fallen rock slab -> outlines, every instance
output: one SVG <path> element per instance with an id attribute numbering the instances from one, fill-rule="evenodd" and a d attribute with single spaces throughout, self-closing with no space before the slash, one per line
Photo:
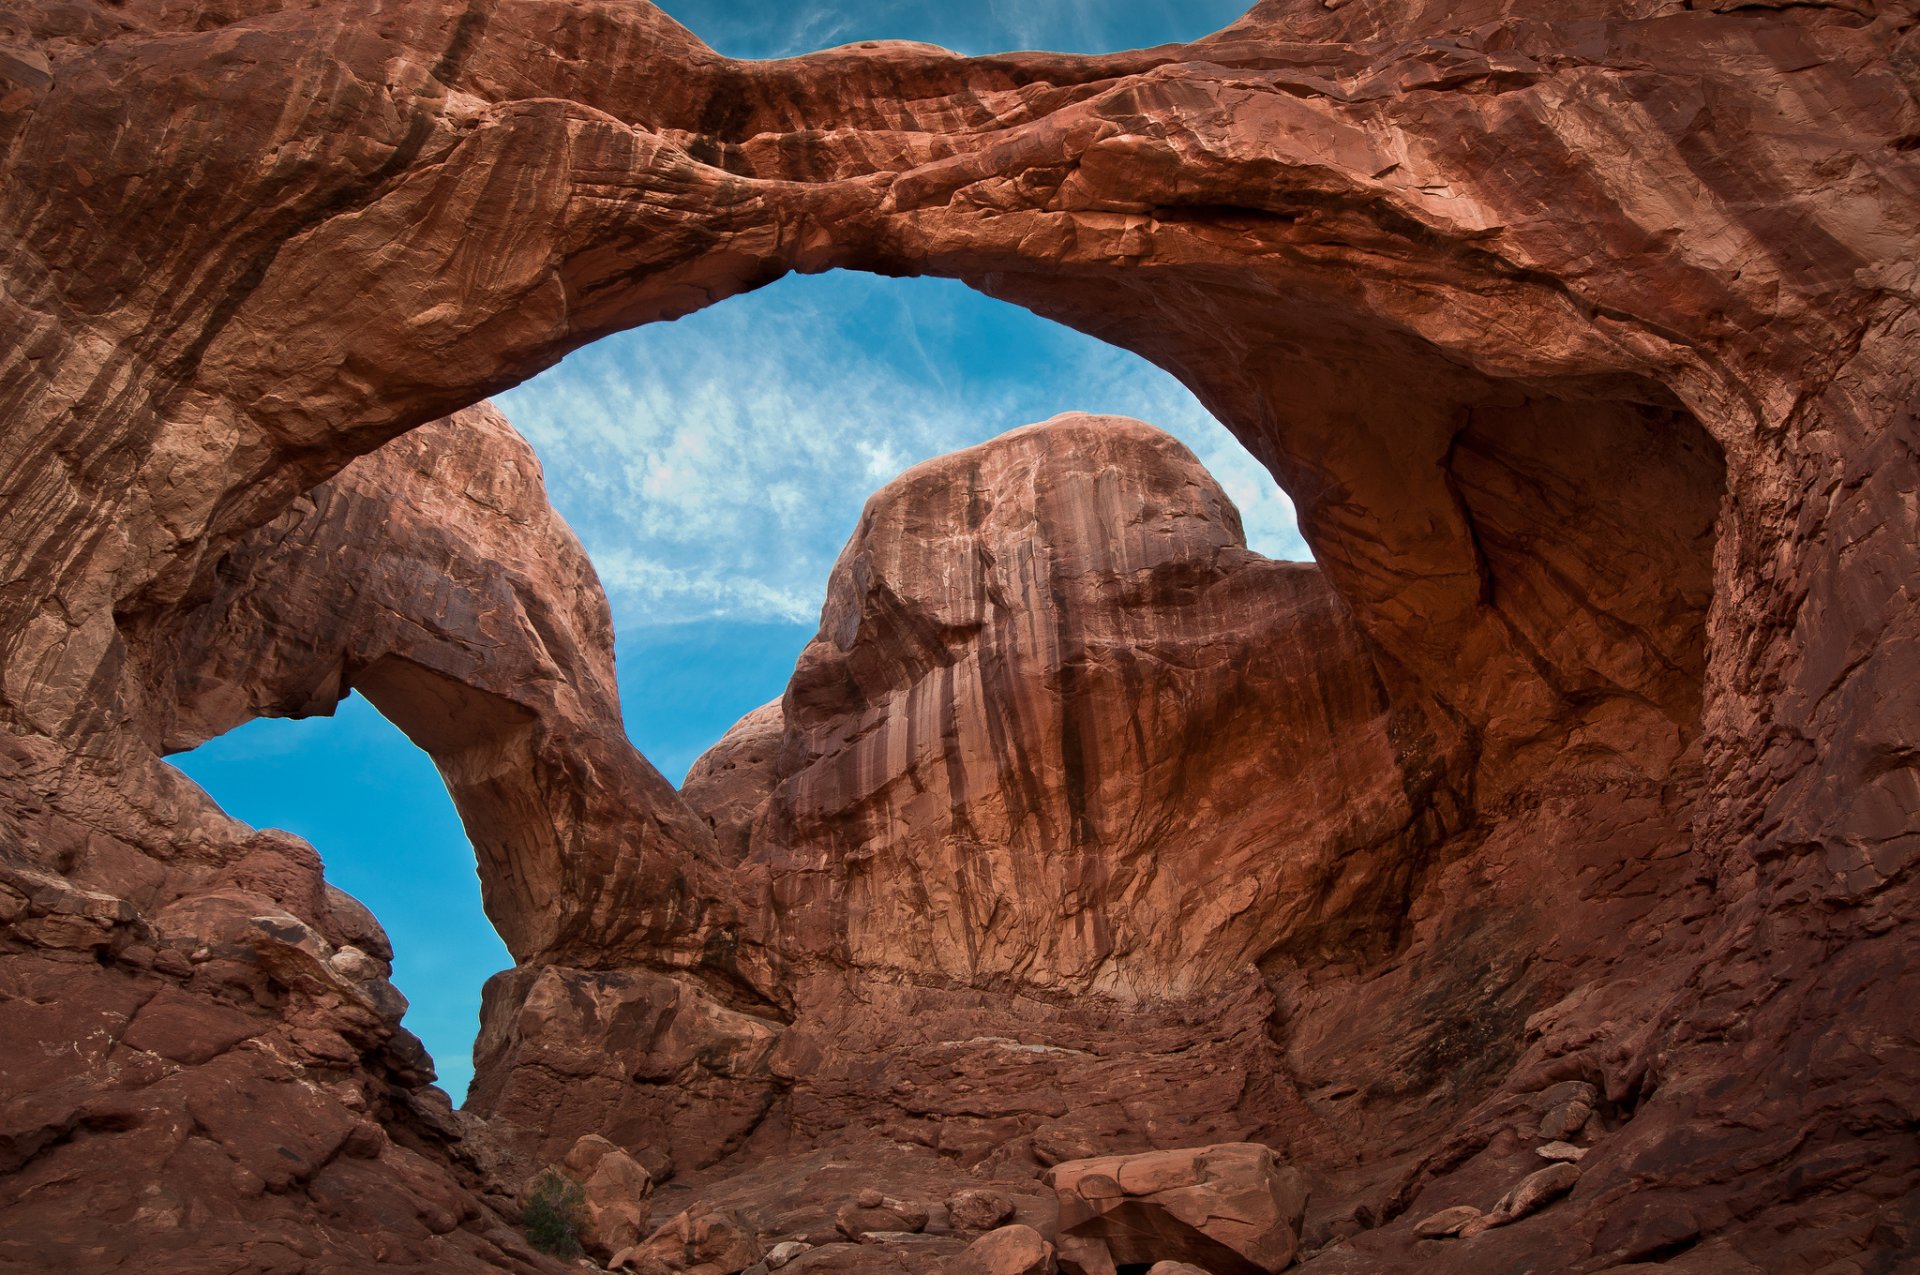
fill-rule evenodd
<path id="1" fill-rule="evenodd" d="M 1510 1224 L 1540 1210 L 1571 1191 L 1580 1179 L 1580 1171 L 1574 1164 L 1562 1162 L 1552 1164 L 1529 1175 L 1505 1194 L 1488 1214 L 1467 1224 L 1459 1233 L 1462 1238 L 1468 1238 L 1489 1229 Z"/>
<path id="2" fill-rule="evenodd" d="M 1580 1178 L 1580 1170 L 1571 1163 L 1557 1163 L 1530 1174 L 1504 1196 L 1496 1205 L 1490 1216 L 1499 1220 L 1496 1224 L 1513 1221 L 1539 1210 L 1572 1190 Z"/>
<path id="3" fill-rule="evenodd" d="M 1482 1218 L 1483 1214 L 1478 1208 L 1462 1205 L 1441 1210 L 1424 1219 L 1415 1226 L 1414 1233 L 1417 1237 L 1429 1239 L 1450 1238 L 1459 1235 L 1465 1228 Z"/>
<path id="4" fill-rule="evenodd" d="M 1063 1268 L 1086 1275 L 1114 1275 L 1119 1267 L 1151 1265 L 1163 1261 L 1189 1262 L 1217 1275 L 1256 1275 L 1280 1271 L 1295 1259 L 1308 1193 L 1304 1175 L 1280 1163 L 1271 1148 L 1250 1142 L 1095 1158 L 1058 1164 L 1044 1178 L 1057 1192 L 1060 1210 L 1059 1261 Z"/>
<path id="5" fill-rule="evenodd" d="M 1576 1162 L 1582 1159 L 1586 1154 L 1586 1149 L 1564 1141 L 1555 1141 L 1536 1148 L 1536 1154 L 1542 1158 L 1553 1161 Z"/>
<path id="6" fill-rule="evenodd" d="M 652 1180 L 646 1169 L 622 1149 L 600 1135 L 584 1135 L 574 1144 L 559 1166 L 561 1173 L 580 1183 L 583 1191 L 580 1243 L 590 1253 L 603 1260 L 636 1244 L 646 1234 L 651 1216 Z"/>

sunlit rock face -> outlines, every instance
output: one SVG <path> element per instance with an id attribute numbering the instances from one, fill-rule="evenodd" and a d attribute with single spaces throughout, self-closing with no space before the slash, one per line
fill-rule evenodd
<path id="1" fill-rule="evenodd" d="M 881 42 L 773 64 L 724 60 L 646 3 L 27 4 L 0 17 L 0 1041 L 0 1260 L 28 1269 L 537 1269 L 494 1185 L 594 1134 L 672 1143 L 663 1187 L 747 1253 L 876 1185 L 937 1197 L 973 1171 L 1018 1188 L 1039 1165 L 1150 1149 L 1259 1140 L 1309 1176 L 1305 1270 L 1589 1270 L 1671 1259 L 1714 1271 L 1898 1268 L 1914 1247 L 1916 766 L 1916 177 L 1915 28 L 1910 6 L 1269 0 L 1208 41 L 1129 55 L 965 57 Z M 350 463 L 615 329 L 683 313 L 800 268 L 949 275 L 1147 355 L 1188 382 L 1293 495 L 1322 577 L 1239 558 L 1220 518 L 1185 517 L 1162 558 L 1125 521 L 1074 541 L 1101 481 L 1058 473 L 1027 508 L 1096 561 L 1201 567 L 1135 629 L 1123 582 L 1041 590 L 1027 630 L 967 590 L 1015 583 L 1020 539 L 928 494 L 945 525 L 863 540 L 766 750 L 731 741 L 768 790 L 690 809 L 621 743 L 590 586 L 524 480 L 492 521 L 418 449 L 369 489 L 306 496 Z M 253 712 L 310 712 L 353 684 L 388 702 L 439 760 L 480 847 L 489 904 L 521 963 L 490 996 L 492 1053 L 493 1133 L 447 1115 L 383 993 L 377 928 L 326 889 L 310 849 L 227 821 L 157 753 Z M 1127 690 L 1137 643 L 1219 620 L 1228 646 L 1296 651 L 1194 688 L 1197 717 L 1243 694 L 1276 718 L 1191 732 L 1172 664 Z M 1294 763 L 1365 779 L 1252 870 Z M 1577 1184 L 1534 1178 L 1553 1142 L 1580 1150 Z M 1421 1221 L 1471 1206 L 1470 1239 L 1420 1240 Z M 1030 760 L 992 738 L 993 705 L 1015 706 Z M 420 631 L 340 602 L 359 581 Z M 954 878 L 913 882 L 909 831 Z M 1126 728 L 1186 732 L 1203 765 Z M 1237 594 L 1266 576 L 1284 622 Z M 900 921 L 937 892 L 954 906 L 918 927 Z M 999 928 L 984 901 L 1032 885 Z M 297 551 L 341 547 L 342 580 Z M 1345 827 L 1373 850 L 1331 858 Z"/>
<path id="2" fill-rule="evenodd" d="M 737 769 L 733 785 L 760 791 L 756 810 L 721 789 L 710 817 L 724 842 L 747 823 L 748 863 L 770 879 L 771 923 L 790 962 L 878 969 L 968 985 L 1011 985 L 1101 995 L 1125 1002 L 1180 999 L 1227 984 L 1276 948 L 1352 954 L 1391 948 L 1416 856 L 1408 784 L 1388 737 L 1388 703 L 1363 641 L 1315 566 L 1271 562 L 1247 551 L 1233 505 L 1187 450 L 1157 429 L 1122 418 L 1069 416 L 913 468 L 871 499 L 831 578 L 819 634 L 803 653 L 783 702 L 772 766 Z M 694 768 L 688 796 L 770 730 L 767 713 L 755 713 Z"/>

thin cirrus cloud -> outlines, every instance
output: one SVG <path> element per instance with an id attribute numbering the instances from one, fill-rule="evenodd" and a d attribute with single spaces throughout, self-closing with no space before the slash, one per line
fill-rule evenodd
<path id="1" fill-rule="evenodd" d="M 817 616 L 831 567 L 869 495 L 908 466 L 1065 410 L 1133 415 L 1166 429 L 1192 448 L 1241 508 L 1251 547 L 1272 557 L 1305 557 L 1290 503 L 1263 468 L 1172 377 L 1136 357 L 950 282 L 836 275 L 790 279 L 688 318 L 609 338 L 500 397 L 500 406 L 542 455 L 552 499 L 582 538 L 610 594 L 618 632 L 710 621 L 809 623 Z"/>
<path id="2" fill-rule="evenodd" d="M 740 58 L 786 57 L 860 40 L 897 39 L 927 42 L 972 55 L 1028 49 L 1102 53 L 1195 39 L 1231 24 L 1248 9 L 1249 0 L 989 0 L 984 4 L 955 5 L 934 0 L 867 0 L 852 4 L 795 6 L 788 0 L 667 0 L 660 6 L 721 53 Z"/>

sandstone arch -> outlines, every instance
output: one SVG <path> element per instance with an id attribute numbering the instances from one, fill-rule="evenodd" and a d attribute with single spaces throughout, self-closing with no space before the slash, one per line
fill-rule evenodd
<path id="1" fill-rule="evenodd" d="M 1434 921 L 1446 942 L 1368 982 L 1274 971 L 1297 1072 L 1360 1052 L 1352 1021 L 1459 1022 L 1462 1031 L 1414 1032 L 1352 1121 L 1382 1148 L 1431 1147 L 1368 1215 L 1390 1219 L 1435 1175 L 1473 1171 L 1517 1096 L 1568 1076 L 1593 1081 L 1632 1130 L 1614 1159 L 1590 1168 L 1559 1258 L 1582 1263 L 1694 1244 L 1813 1265 L 1911 1224 L 1913 1044 L 1903 1018 L 1913 937 L 1914 529 L 1914 13 L 1907 3 L 1706 11 L 1653 0 L 1528 7 L 1269 3 L 1196 45 L 1100 58 L 958 58 L 887 44 L 760 66 L 720 60 L 650 7 L 510 3 L 189 14 L 160 3 L 34 7 L 10 18 L 0 136 L 4 249 L 0 712 L 7 725 L 9 855 L 62 888 L 116 886 L 144 907 L 234 868 L 230 835 L 152 775 L 127 640 L 200 592 L 216 557 L 357 454 L 527 374 L 601 332 L 685 311 L 797 267 L 945 273 L 1141 352 L 1177 373 L 1284 479 L 1331 579 L 1382 656 L 1405 742 L 1472 813 L 1432 888 L 1462 892 L 1545 837 L 1565 874 L 1636 917 L 1627 955 L 1595 946 L 1610 918 L 1542 943 L 1522 887 L 1497 925 L 1463 910 Z M 1610 469 L 1656 453 L 1663 486 L 1610 533 L 1601 606 L 1553 576 L 1540 523 L 1558 499 L 1603 508 Z M 1458 1095 L 1480 1105 L 1450 1141 L 1397 1111 L 1393 1077 L 1445 1077 L 1487 1024 L 1519 1053 Z M 1703 668 L 1687 648 L 1706 601 L 1693 543 L 1717 512 Z M 1529 993 L 1502 954 L 1531 969 L 1544 949 L 1550 976 Z M 1796 1227 L 1795 1249 L 1772 1248 L 1760 1212 Z M 1390 1224 L 1357 1246 L 1392 1255 L 1405 1234 Z M 1729 1184 L 1729 1145 L 1761 1167 Z M 1697 684 L 1703 728 L 1695 759 L 1687 731 Z"/>
<path id="2" fill-rule="evenodd" d="M 497 412 L 484 404 L 423 428 L 354 464 L 221 559 L 207 600 L 157 619 L 135 639 L 151 736 L 165 752 L 190 747 L 256 716 L 327 712 L 349 689 L 361 692 L 437 762 L 475 843 L 488 913 L 517 960 L 582 960 L 639 948 L 659 961 L 698 964 L 703 946 L 738 924 L 727 885 L 707 866 L 711 837 L 623 735 L 614 673 L 611 619 L 597 577 L 573 534 L 547 504 L 538 460 Z M 733 976 L 746 996 L 763 972 Z M 635 893 L 642 872 L 661 877 Z"/>

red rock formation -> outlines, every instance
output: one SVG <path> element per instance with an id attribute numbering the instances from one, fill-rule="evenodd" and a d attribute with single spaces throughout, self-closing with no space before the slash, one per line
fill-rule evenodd
<path id="1" fill-rule="evenodd" d="M 1269 1135 L 1335 1164 L 1338 1146 L 1298 1095 L 1266 1027 L 1275 1006 L 1256 964 L 1288 957 L 1349 960 L 1391 948 L 1436 817 L 1389 742 L 1388 704 L 1364 643 L 1314 565 L 1270 562 L 1246 550 L 1236 511 L 1191 454 L 1164 433 L 1126 418 L 1066 416 L 915 467 L 872 498 L 830 581 L 822 623 L 780 704 L 754 712 L 692 769 L 684 796 L 747 856 L 741 872 L 764 889 L 764 930 L 791 970 L 793 1015 L 767 1065 L 786 1090 L 761 1154 L 870 1140 L 920 1143 L 962 1168 L 1017 1176 L 1085 1155 Z"/>
<path id="2" fill-rule="evenodd" d="M 1056 1166 L 1047 1176 L 1060 1195 L 1061 1264 L 1076 1273 L 1112 1275 L 1117 1266 L 1150 1266 L 1161 1261 L 1185 1261 L 1205 1269 L 1240 1275 L 1279 1272 L 1294 1263 L 1308 1194 L 1301 1173 L 1278 1164 L 1271 1149 L 1253 1143 L 1228 1145 L 1130 1156 L 1103 1157 Z"/>
<path id="3" fill-rule="evenodd" d="M 766 807 L 752 816 L 750 863 L 770 878 L 778 948 L 803 969 L 879 971 L 954 986 L 1022 986 L 1147 1004 L 1213 993 L 1277 950 L 1319 956 L 1391 949 L 1396 936 L 1370 927 L 1399 910 L 1422 855 L 1408 785 L 1388 738 L 1388 706 L 1364 643 L 1313 565 L 1269 562 L 1246 550 L 1236 511 L 1195 459 L 1168 435 L 1125 418 L 1070 416 L 911 469 L 871 499 L 830 580 L 819 636 L 804 650 L 784 701 L 778 753 L 760 743 L 772 724 L 767 709 L 754 714 L 694 768 L 685 794 L 698 809 L 718 767 L 746 754 L 774 757 L 771 767 L 746 764 L 706 812 L 724 841 L 737 836 L 738 786 L 758 787 Z"/>
<path id="4" fill-rule="evenodd" d="M 766 65 L 722 60 L 645 4 L 178 5 L 27 0 L 0 18 L 0 859 L 7 866 L 0 1262 L 77 1270 L 255 1265 L 473 1267 L 527 1261 L 478 1197 L 379 994 L 377 940 L 300 846 L 233 827 L 156 761 L 172 713 L 150 677 L 176 624 L 223 593 L 218 564 L 356 455 L 530 373 L 603 332 L 692 309 L 786 272 L 842 266 L 951 275 L 1144 353 L 1183 377 L 1288 485 L 1330 587 L 1365 640 L 1388 706 L 1387 735 L 1427 841 L 1404 886 L 1373 901 L 1392 950 L 1275 949 L 1234 1003 L 1230 1033 L 1090 1002 L 1019 1009 L 1128 1072 L 1163 1040 L 1162 1103 L 1182 1104 L 1203 1057 L 1285 1079 L 1338 1142 L 1284 1147 L 1318 1182 L 1308 1270 L 1592 1268 L 1652 1259 L 1737 1271 L 1896 1264 L 1912 1247 L 1920 1051 L 1911 1026 L 1920 791 L 1916 605 L 1916 14 L 1909 0 L 1757 7 L 1660 0 L 1268 1 L 1212 40 L 1132 55 L 966 59 L 885 43 Z M 443 688 L 481 713 L 483 738 L 528 733 L 472 771 L 467 803 L 538 791 L 513 826 L 583 802 L 561 829 L 642 827 L 644 837 L 504 845 L 488 862 L 490 898 L 532 969 L 656 977 L 750 1015 L 772 994 L 843 1030 L 832 1059 L 790 1029 L 768 1063 L 797 1140 L 823 1140 L 883 1083 L 936 1089 L 906 1126 L 1000 1147 L 1009 1110 L 1085 1115 L 990 1040 L 1015 1006 L 1004 986 L 896 987 L 815 971 L 790 987 L 732 926 L 749 918 L 701 823 L 614 746 L 590 656 L 558 656 L 528 703 L 513 679 L 543 669 L 519 638 Z M 1573 1081 L 1594 1091 L 1578 1185 L 1538 1213 L 1415 1253 L 1415 1223 L 1456 1204 L 1489 1210 L 1541 1166 L 1532 1148 Z M 209 720 L 323 704 L 328 684 L 290 685 L 191 706 Z M 1150 1143 L 1156 1111 L 1120 1107 L 1111 1119 Z M 418 707 L 427 681 L 412 673 L 387 698 Z M 605 776 L 638 778 L 625 802 L 597 790 Z"/>
<path id="5" fill-rule="evenodd" d="M 350 689 L 360 691 L 435 758 L 474 839 L 488 914 L 517 958 L 550 961 L 588 955 L 603 964 L 634 948 L 663 963 L 697 964 L 704 949 L 727 946 L 726 890 L 692 854 L 708 848 L 703 829 L 623 735 L 614 671 L 611 617 L 600 584 L 576 539 L 547 504 L 538 461 L 497 412 L 483 404 L 397 440 L 315 490 L 220 560 L 207 601 L 127 626 L 146 696 L 138 718 L 157 749 L 187 749 L 254 717 L 328 712 Z M 686 916 L 649 911 L 676 895 L 682 908 L 723 914 Z M 663 843 L 679 855 L 641 866 L 641 858 Z"/>
<path id="6" fill-rule="evenodd" d="M 10 1174 L 0 1198 L 10 1270 L 105 1269 L 132 1258 L 161 1271 L 303 1263 L 314 1269 L 532 1270 L 544 1264 L 511 1227 L 511 1200 L 489 1198 L 496 1142 L 451 1111 L 419 1043 L 397 1025 L 406 1003 L 387 981 L 388 940 L 361 906 L 323 882 L 318 856 L 295 838 L 241 828 L 156 758 L 257 715 L 328 711 L 350 686 L 366 691 L 436 755 L 480 845 L 490 911 L 517 951 L 550 959 L 566 944 L 559 893 L 617 913 L 600 956 L 618 961 L 619 934 L 711 926 L 725 895 L 682 884 L 692 916 L 654 916 L 623 902 L 618 874 L 585 876 L 571 837 L 609 832 L 608 808 L 621 812 L 630 863 L 661 830 L 594 786 L 673 794 L 620 736 L 605 602 L 577 544 L 547 506 L 533 455 L 491 409 L 479 408 L 413 434 L 346 470 L 219 560 L 203 601 L 124 623 L 130 727 L 106 754 L 69 770 L 66 809 L 27 806 L 24 835 L 0 856 L 6 914 L 4 1142 Z M 143 1210 L 130 1222 L 115 1216 L 124 1198 Z M 697 820 L 670 829 L 697 845 Z M 645 941 L 671 964 L 675 942 Z"/>
<path id="7" fill-rule="evenodd" d="M 733 863 L 744 859 L 750 851 L 753 828 L 776 782 L 776 764 L 786 722 L 778 699 L 750 713 L 734 725 L 723 738 L 693 763 L 679 791 L 690 807 L 703 814 L 716 839 L 716 850 Z"/>
<path id="8" fill-rule="evenodd" d="M 611 623 L 604 594 L 576 539 L 547 504 L 537 460 L 499 414 L 485 405 L 419 429 L 355 463 L 229 552 L 216 569 L 213 596 L 194 608 L 164 613 L 129 635 L 144 688 L 146 733 L 167 751 L 190 746 L 253 716 L 327 712 L 350 688 L 364 693 L 434 757 L 474 841 L 489 915 L 522 965 L 489 984 L 473 1106 L 510 1115 L 497 1140 L 524 1149 L 524 1167 L 562 1159 L 582 1132 L 606 1129 L 665 1165 L 712 1160 L 765 1112 L 769 1081 L 734 1078 L 758 1068 L 778 1027 L 751 1011 L 779 1013 L 757 988 L 772 988 L 763 946 L 742 942 L 731 883 L 708 858 L 706 830 L 624 737 L 615 685 Z M 514 1122 L 542 1132 L 536 1145 L 515 1136 Z"/>

